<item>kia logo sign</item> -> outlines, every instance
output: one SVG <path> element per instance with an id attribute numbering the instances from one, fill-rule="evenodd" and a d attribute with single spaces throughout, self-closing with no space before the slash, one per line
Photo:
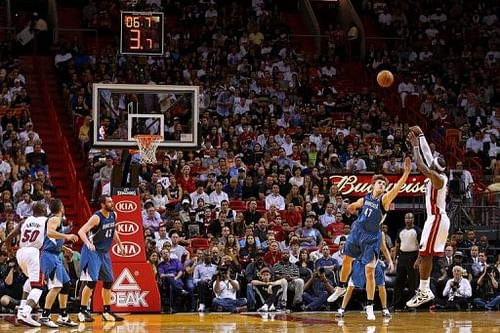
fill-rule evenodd
<path id="1" fill-rule="evenodd" d="M 116 223 L 116 230 L 119 235 L 132 235 L 139 231 L 139 227 L 138 224 L 132 221 L 128 221 L 124 220 L 126 221 L 121 221 Z"/>
<path id="2" fill-rule="evenodd" d="M 137 205 L 135 202 L 128 200 L 124 200 L 115 204 L 115 206 L 114 206 L 119 212 L 126 213 L 135 211 L 137 209 Z"/>
<path id="3" fill-rule="evenodd" d="M 128 258 L 136 256 L 141 253 L 141 249 L 140 247 L 137 243 L 129 241 L 124 241 L 122 242 L 123 252 L 118 245 L 119 244 L 114 244 L 112 247 L 112 251 L 115 256 L 121 257 Z"/>

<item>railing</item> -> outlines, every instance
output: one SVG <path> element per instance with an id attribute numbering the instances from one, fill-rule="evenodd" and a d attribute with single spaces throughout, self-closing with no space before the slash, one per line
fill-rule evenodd
<path id="1" fill-rule="evenodd" d="M 91 209 L 86 198 L 81 181 L 78 180 L 72 156 L 71 156 L 67 140 L 62 132 L 61 123 L 58 116 L 52 99 L 49 92 L 41 67 L 34 63 L 34 66 L 39 82 L 43 82 L 40 88 L 43 98 L 44 104 L 47 109 L 47 115 L 49 123 L 53 125 L 53 134 L 55 139 L 59 144 L 58 149 L 60 153 L 60 157 L 64 160 L 61 164 L 64 170 L 64 174 L 66 178 L 66 183 L 71 190 L 72 188 L 71 203 L 75 210 L 76 214 L 76 226 L 80 225 L 91 216 Z M 36 62 L 36 57 L 34 57 L 34 61 Z"/>
<path id="2" fill-rule="evenodd" d="M 316 48 L 316 52 L 320 52 L 321 42 L 319 36 L 321 32 L 319 24 L 313 9 L 309 1 L 310 0 L 300 0 L 296 3 L 301 17 L 307 29 L 312 33 L 310 38 L 313 38 L 315 47 Z"/>

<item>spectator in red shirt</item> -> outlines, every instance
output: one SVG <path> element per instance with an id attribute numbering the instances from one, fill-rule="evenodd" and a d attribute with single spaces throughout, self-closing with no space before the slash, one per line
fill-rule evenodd
<path id="1" fill-rule="evenodd" d="M 269 250 L 264 256 L 264 262 L 269 265 L 272 266 L 281 261 L 282 257 L 282 254 L 280 250 L 279 243 L 276 241 L 272 241 L 269 246 Z"/>
<path id="2" fill-rule="evenodd" d="M 184 191 L 186 193 L 191 193 L 195 191 L 196 190 L 196 186 L 195 181 L 190 175 L 191 171 L 191 167 L 187 165 L 185 165 L 182 169 L 181 174 L 178 178 L 178 182 L 181 187 Z"/>

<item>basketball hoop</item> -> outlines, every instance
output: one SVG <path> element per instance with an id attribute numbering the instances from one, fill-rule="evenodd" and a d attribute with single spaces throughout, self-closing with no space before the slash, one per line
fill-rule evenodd
<path id="1" fill-rule="evenodd" d="M 156 164 L 157 160 L 156 159 L 156 151 L 159 144 L 162 139 L 161 135 L 137 135 L 133 137 L 136 141 L 139 148 L 139 152 L 141 156 L 141 163 L 152 164 Z"/>

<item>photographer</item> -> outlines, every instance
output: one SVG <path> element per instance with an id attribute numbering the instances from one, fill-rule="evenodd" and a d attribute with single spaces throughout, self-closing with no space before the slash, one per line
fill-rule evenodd
<path id="1" fill-rule="evenodd" d="M 213 289 L 216 296 L 212 301 L 213 307 L 215 307 L 217 311 L 221 311 L 240 312 L 246 310 L 247 298 L 237 298 L 237 293 L 240 289 L 239 283 L 231 277 L 231 272 L 228 266 L 220 266 L 219 270 L 214 276 L 215 280 L 213 284 Z"/>
<path id="2" fill-rule="evenodd" d="M 452 271 L 453 275 L 453 278 L 447 281 L 446 285 L 443 291 L 443 296 L 448 298 L 446 304 L 442 304 L 442 308 L 446 308 L 460 310 L 467 309 L 468 305 L 468 300 L 472 295 L 472 291 L 470 283 L 466 278 L 463 278 L 463 268 L 459 266 L 454 266 Z"/>
<path id="3" fill-rule="evenodd" d="M 499 273 L 498 270 L 494 265 L 491 265 L 484 269 L 482 274 L 479 278 L 477 282 L 478 293 L 478 297 L 473 300 L 473 303 L 476 308 L 486 309 L 489 310 L 493 310 L 499 306 L 500 304 Z"/>
<path id="4" fill-rule="evenodd" d="M 11 310 L 14 310 L 17 305 L 19 305 L 22 297 L 23 287 L 26 278 L 20 271 L 15 258 L 7 259 L 7 254 L 2 252 L 0 255 L 0 303 L 1 307 Z"/>
<path id="5" fill-rule="evenodd" d="M 315 271 L 312 277 L 306 283 L 304 287 L 303 299 L 305 304 L 305 311 L 315 311 L 319 309 L 328 305 L 327 299 L 329 295 L 333 293 L 334 287 L 329 279 L 326 275 L 325 267 L 319 267 L 317 271 Z"/>

